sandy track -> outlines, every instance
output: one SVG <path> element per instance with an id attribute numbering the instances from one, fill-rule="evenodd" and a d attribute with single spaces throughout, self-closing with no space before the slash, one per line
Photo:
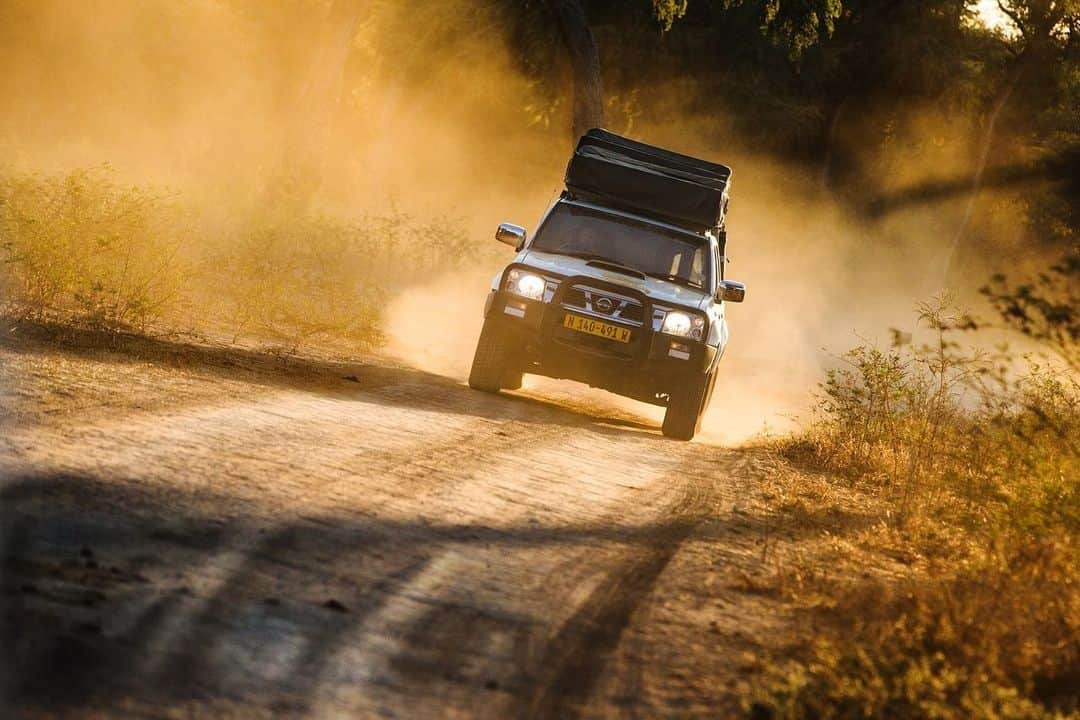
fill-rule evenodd
<path id="1" fill-rule="evenodd" d="M 249 355 L 204 355 L 164 344 L 137 353 L 53 352 L 39 344 L 8 342 L 2 349 L 7 389 L 0 454 L 3 464 L 3 644 L 7 658 L 2 687 L 5 701 L 21 711 L 81 715 L 97 711 L 156 716 L 178 714 L 433 717 L 711 716 L 731 703 L 728 664 L 695 660 L 702 677 L 686 678 L 672 655 L 710 652 L 698 642 L 706 629 L 735 636 L 765 619 L 701 612 L 717 593 L 674 599 L 690 608 L 677 619 L 658 622 L 672 603 L 665 590 L 741 572 L 762 537 L 731 513 L 748 491 L 743 453 L 715 447 L 665 441 L 653 427 L 623 413 L 562 405 L 529 395 L 487 396 L 447 380 L 373 360 L 357 366 L 315 362 L 283 370 Z M 710 557 L 684 551 L 707 535 Z"/>

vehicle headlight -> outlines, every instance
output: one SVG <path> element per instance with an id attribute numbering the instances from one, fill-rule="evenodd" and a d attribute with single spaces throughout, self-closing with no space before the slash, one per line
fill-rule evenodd
<path id="1" fill-rule="evenodd" d="M 669 311 L 665 316 L 661 326 L 661 332 L 678 337 L 688 337 L 699 341 L 703 336 L 705 321 L 703 317 L 678 311 Z"/>
<path id="2" fill-rule="evenodd" d="M 508 273 L 505 288 L 508 291 L 529 299 L 542 301 L 546 286 L 544 279 L 534 274 L 521 271 L 517 269 L 513 269 Z"/>

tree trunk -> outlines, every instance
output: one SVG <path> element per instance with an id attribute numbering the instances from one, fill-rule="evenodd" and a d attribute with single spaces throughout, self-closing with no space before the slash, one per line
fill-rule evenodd
<path id="1" fill-rule="evenodd" d="M 573 75 L 573 111 L 572 130 L 574 143 L 589 129 L 602 126 L 604 122 L 603 95 L 598 52 L 594 37 L 588 25 L 584 10 L 579 0 L 546 0 L 555 17 L 562 38 L 570 57 Z"/>
<path id="2" fill-rule="evenodd" d="M 320 187 L 331 128 L 341 99 L 346 65 L 359 24 L 367 4 L 364 0 L 332 0 L 326 16 L 312 41 L 309 60 L 300 72 L 295 102 L 287 121 L 280 166 L 270 189 L 275 200 L 305 207 Z"/>

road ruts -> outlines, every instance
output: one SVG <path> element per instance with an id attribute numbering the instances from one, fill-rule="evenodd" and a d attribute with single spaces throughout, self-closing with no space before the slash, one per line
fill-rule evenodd
<path id="1" fill-rule="evenodd" d="M 5 700 L 22 711 L 66 715 L 392 717 L 576 717 L 596 702 L 595 691 L 632 624 L 647 620 L 650 598 L 686 539 L 710 513 L 725 482 L 714 447 L 665 441 L 651 425 L 623 412 L 547 402 L 541 395 L 490 396 L 424 373 L 371 366 L 354 380 L 273 383 L 260 376 L 245 393 L 243 375 L 229 369 L 230 396 L 213 400 L 214 372 L 183 378 L 185 402 L 169 406 L 169 373 L 159 368 L 153 405 L 122 401 L 127 388 L 97 363 L 67 360 L 64 368 L 82 388 L 110 377 L 95 393 L 118 400 L 98 419 L 84 401 L 67 415 L 45 404 L 40 423 L 24 406 L 19 423 L 0 439 L 4 478 L 0 507 L 3 532 L 3 639 L 12 657 L 0 684 Z M 34 397 L 33 378 L 23 378 L 23 394 Z M 629 696 L 636 691 L 632 674 L 621 679 Z"/>
<path id="2" fill-rule="evenodd" d="M 654 534 L 626 552 L 624 557 L 615 559 L 605 577 L 545 647 L 531 691 L 520 707 L 521 716 L 540 719 L 555 718 L 576 718 L 589 698 L 593 685 L 617 647 L 634 613 L 647 601 L 661 574 L 699 521 L 710 512 L 712 483 L 677 471 L 665 481 L 683 484 L 683 497 L 664 511 L 665 521 Z"/>

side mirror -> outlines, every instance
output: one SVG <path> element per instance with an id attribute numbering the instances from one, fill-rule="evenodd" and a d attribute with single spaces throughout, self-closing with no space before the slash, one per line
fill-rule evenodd
<path id="1" fill-rule="evenodd" d="M 721 281 L 716 293 L 716 298 L 718 301 L 743 302 L 746 291 L 746 286 L 742 283 L 734 281 Z"/>
<path id="2" fill-rule="evenodd" d="M 527 236 L 526 230 L 522 227 L 509 223 L 501 223 L 498 227 L 495 234 L 495 239 L 499 242 L 512 246 L 516 249 L 523 247 Z"/>

